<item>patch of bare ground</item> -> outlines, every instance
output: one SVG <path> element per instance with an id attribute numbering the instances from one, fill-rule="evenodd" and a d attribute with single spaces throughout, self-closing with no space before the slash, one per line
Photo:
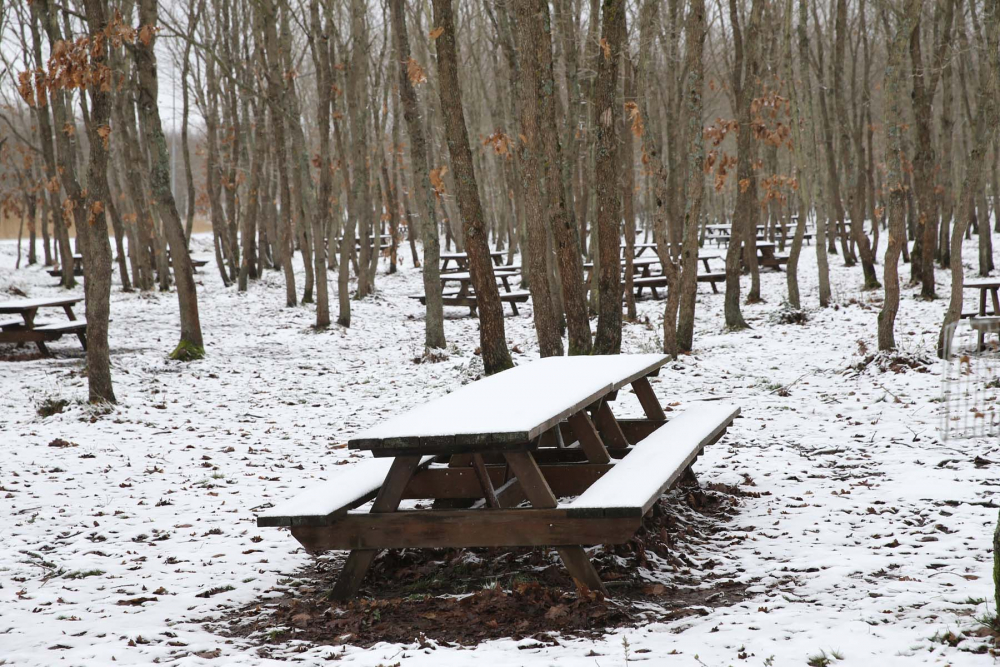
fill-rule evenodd
<path id="1" fill-rule="evenodd" d="M 629 543 L 587 550 L 609 591 L 610 598 L 588 590 L 576 590 L 553 549 L 500 549 L 402 550 L 383 552 L 374 562 L 358 598 L 347 603 L 333 603 L 326 596 L 343 563 L 344 553 L 321 559 L 287 577 L 272 592 L 282 593 L 231 611 L 225 618 L 207 624 L 214 632 L 257 642 L 261 656 L 280 654 L 293 639 L 297 646 L 349 644 L 366 647 L 378 642 L 471 645 L 494 638 L 533 639 L 546 645 L 559 642 L 553 633 L 563 637 L 602 635 L 607 629 L 708 614 L 710 608 L 730 606 L 747 598 L 746 588 L 753 583 L 743 576 L 739 563 L 728 557 L 728 546 L 745 539 L 755 529 L 734 525 L 741 503 L 759 495 L 722 484 L 698 486 L 696 482 L 680 486 L 663 496 L 643 520 L 642 526 Z"/>

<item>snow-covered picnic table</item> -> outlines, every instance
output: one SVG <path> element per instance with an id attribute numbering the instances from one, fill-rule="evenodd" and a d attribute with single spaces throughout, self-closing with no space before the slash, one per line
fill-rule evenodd
<path id="1" fill-rule="evenodd" d="M 35 343 L 43 354 L 48 356 L 49 352 L 45 343 L 59 338 L 63 335 L 72 333 L 77 335 L 82 345 L 86 350 L 86 321 L 77 319 L 72 307 L 84 299 L 78 297 L 58 297 L 50 298 L 20 299 L 0 302 L 0 315 L 13 315 L 17 317 L 0 318 L 0 343 Z M 49 322 L 36 321 L 37 311 L 42 308 L 62 308 L 67 316 L 67 321 Z"/>
<path id="2" fill-rule="evenodd" d="M 600 591 L 605 589 L 582 545 L 619 544 L 629 540 L 656 499 L 685 473 L 704 447 L 718 440 L 740 412 L 736 406 L 708 402 L 668 422 L 649 381 L 669 359 L 661 354 L 545 358 L 487 377 L 372 427 L 348 441 L 352 449 L 371 451 L 373 456 L 292 500 L 258 515 L 258 526 L 289 526 L 293 536 L 311 552 L 339 549 L 352 550 L 332 594 L 341 600 L 355 596 L 378 549 L 522 546 L 555 546 L 577 585 Z M 610 408 L 619 391 L 630 386 L 644 411 L 645 419 L 618 419 Z M 399 509 L 403 499 L 434 499 L 434 509 Z"/>

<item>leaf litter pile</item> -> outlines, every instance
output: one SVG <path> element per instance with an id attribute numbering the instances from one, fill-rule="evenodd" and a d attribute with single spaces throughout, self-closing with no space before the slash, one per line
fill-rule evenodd
<path id="1" fill-rule="evenodd" d="M 567 636 L 598 636 L 607 628 L 636 625 L 648 620 L 675 620 L 694 615 L 707 615 L 710 608 L 729 606 L 746 598 L 746 580 L 737 561 L 727 558 L 727 546 L 745 539 L 754 528 L 734 528 L 741 503 L 759 495 L 723 483 L 702 487 L 692 480 L 663 496 L 644 518 L 642 527 L 628 543 L 587 549 L 611 597 L 607 598 L 594 591 L 576 589 L 553 549 L 534 548 L 452 549 L 416 549 L 383 551 L 372 565 L 358 598 L 346 603 L 331 602 L 326 596 L 343 564 L 344 552 L 321 558 L 281 582 L 266 598 L 233 611 L 222 623 L 211 625 L 216 632 L 259 642 L 262 657 L 292 640 L 316 644 L 348 644 L 366 647 L 381 642 L 410 642 L 469 645 L 496 638 L 535 639 L 527 648 L 558 643 L 552 632 Z"/>

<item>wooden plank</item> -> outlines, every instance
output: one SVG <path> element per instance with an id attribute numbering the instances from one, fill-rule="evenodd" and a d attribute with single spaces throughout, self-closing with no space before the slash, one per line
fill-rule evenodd
<path id="1" fill-rule="evenodd" d="M 572 548 L 583 550 L 577 545 L 618 544 L 627 542 L 642 523 L 632 518 L 602 518 L 572 519 L 562 509 L 483 509 L 479 510 L 412 510 L 378 514 L 352 512 L 340 517 L 331 525 L 318 527 L 295 527 L 291 534 L 310 552 L 351 549 L 353 553 L 376 553 L 378 549 L 419 548 L 526 547 L 570 546 L 569 557 L 576 568 L 581 563 Z M 590 579 L 589 589 L 603 590 Z M 567 561 L 560 548 L 560 555 Z"/>
<path id="2" fill-rule="evenodd" d="M 434 468 L 415 472 L 403 495 L 403 499 L 466 499 L 483 498 L 477 473 L 470 467 L 460 468 Z M 568 463 L 557 463 L 538 467 L 556 498 L 580 495 L 598 479 L 614 468 L 614 464 Z M 502 494 L 501 490 L 510 480 L 505 480 L 506 465 L 485 465 L 498 499 Z M 321 521 L 303 525 L 326 525 Z"/>
<path id="3" fill-rule="evenodd" d="M 652 388 L 648 378 L 644 377 L 632 381 L 632 387 L 637 397 L 644 412 L 649 419 L 660 420 L 665 420 L 666 416 Z"/>
<path id="4" fill-rule="evenodd" d="M 480 484 L 483 495 L 489 507 L 497 509 L 501 506 L 499 502 L 488 472 L 480 454 L 473 454 L 472 457 L 473 468 Z"/>
<path id="5" fill-rule="evenodd" d="M 657 429 L 667 423 L 666 419 L 653 420 L 649 419 L 617 419 L 618 423 L 630 444 L 635 445 L 647 437 Z"/>
<path id="6" fill-rule="evenodd" d="M 585 411 L 582 410 L 570 416 L 568 420 L 579 443 L 591 463 L 606 464 L 611 460 L 609 454 L 602 439 L 590 418 Z"/>
<path id="7" fill-rule="evenodd" d="M 608 401 L 602 401 L 595 412 L 595 422 L 603 440 L 609 448 L 624 448 L 629 446 L 629 443 L 617 422 Z"/>

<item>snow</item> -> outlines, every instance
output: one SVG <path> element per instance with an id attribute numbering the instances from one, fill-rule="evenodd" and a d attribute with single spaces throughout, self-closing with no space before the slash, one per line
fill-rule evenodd
<path id="1" fill-rule="evenodd" d="M 356 503 L 360 498 L 373 497 L 381 486 L 393 462 L 393 458 L 373 458 L 359 461 L 353 465 L 347 466 L 329 479 L 308 489 L 294 497 L 257 514 L 258 519 L 279 519 L 289 517 L 323 517 Z M 428 456 L 421 459 L 420 466 L 427 465 L 434 457 Z M 290 522 L 281 525 L 291 525 Z"/>
<path id="2" fill-rule="evenodd" d="M 211 264 L 197 276 L 207 358 L 187 364 L 167 360 L 179 334 L 176 295 L 112 292 L 111 355 L 118 406 L 108 412 L 87 407 L 82 349 L 72 336 L 50 345 L 56 358 L 0 361 L 0 660 L 12 665 L 280 665 L 283 661 L 260 658 L 255 644 L 214 634 L 205 623 L 236 607 L 277 595 L 310 558 L 285 529 L 256 529 L 254 514 L 369 457 L 342 447 L 349 438 L 478 377 L 478 323 L 465 308 L 446 308 L 447 357 L 436 363 L 422 363 L 423 306 L 406 296 L 421 292 L 421 280 L 403 247 L 399 274 L 378 276 L 376 296 L 352 303 L 352 328 L 313 332 L 313 306 L 285 308 L 282 274 L 270 271 L 245 294 L 224 287 Z M 287 644 L 275 654 L 313 666 L 337 656 L 343 664 L 455 667 L 477 661 L 497 667 L 529 664 L 590 667 L 626 664 L 625 640 L 632 662 L 669 665 L 802 665 L 822 651 L 844 655 L 833 665 L 994 665 L 993 656 L 973 654 L 985 641 L 970 636 L 954 648 L 934 637 L 979 628 L 974 618 L 992 611 L 992 546 L 1000 447 L 993 439 L 939 440 L 941 371 L 935 364 L 924 373 L 852 368 L 876 349 L 876 320 L 883 293 L 861 291 L 861 270 L 831 256 L 834 307 L 816 311 L 815 249 L 808 246 L 800 264 L 801 288 L 812 319 L 802 326 L 776 323 L 785 289 L 785 273 L 762 271 L 763 302 L 742 308 L 753 329 L 735 333 L 723 331 L 722 296 L 700 288 L 694 353 L 666 365 L 652 382 L 659 399 L 678 413 L 709 398 L 739 404 L 743 417 L 694 464 L 701 483 L 737 484 L 761 497 L 747 497 L 732 524 L 704 541 L 704 557 L 749 588 L 751 599 L 680 619 L 614 630 L 599 640 L 560 639 L 560 645 L 519 650 L 517 640 L 491 641 L 470 649 L 381 644 L 366 650 Z M 905 288 L 895 333 L 902 353 L 932 356 L 947 301 L 922 301 L 914 288 Z M 35 298 L 64 295 L 40 266 L 14 271 L 14 242 L 0 242 L 0 291 L 12 285 Z M 637 321 L 624 324 L 625 352 L 659 352 L 663 301 L 642 300 Z M 538 357 L 529 304 L 505 321 L 508 342 L 519 365 Z M 642 416 L 632 392 L 621 391 L 614 410 L 619 417 Z M 35 409 L 46 399 L 70 401 L 63 412 L 42 418 Z M 966 275 L 974 276 L 975 240 L 965 246 Z M 211 253 L 211 238 L 196 238 L 196 252 Z M 948 294 L 949 277 L 938 271 L 938 294 Z M 138 605 L 117 603 L 141 597 L 156 598 Z M 220 650 L 214 662 L 196 654 Z"/>
<path id="3" fill-rule="evenodd" d="M 692 456 L 717 434 L 721 426 L 733 420 L 739 413 L 739 408 L 726 402 L 693 406 L 674 418 L 637 444 L 633 452 L 617 463 L 612 472 L 602 477 L 575 500 L 559 506 L 571 510 L 606 508 L 642 508 L 659 494 L 668 476 L 675 471 L 683 471 Z"/>
<path id="4" fill-rule="evenodd" d="M 371 441 L 390 441 L 383 444 L 390 446 L 403 439 L 437 439 L 461 436 L 458 440 L 487 443 L 492 441 L 511 442 L 531 440 L 565 417 L 636 378 L 652 371 L 664 364 L 667 358 L 659 353 L 608 357 L 554 357 L 532 361 L 464 386 L 447 395 L 424 404 L 364 431 L 351 439 L 351 447 L 373 448 Z"/>
<path id="5" fill-rule="evenodd" d="M 0 303 L 0 312 L 21 312 L 26 309 L 30 308 L 51 307 L 60 307 L 66 305 L 72 305 L 81 301 L 83 296 L 68 298 L 61 296 L 54 296 L 47 298 L 17 299 Z"/>

